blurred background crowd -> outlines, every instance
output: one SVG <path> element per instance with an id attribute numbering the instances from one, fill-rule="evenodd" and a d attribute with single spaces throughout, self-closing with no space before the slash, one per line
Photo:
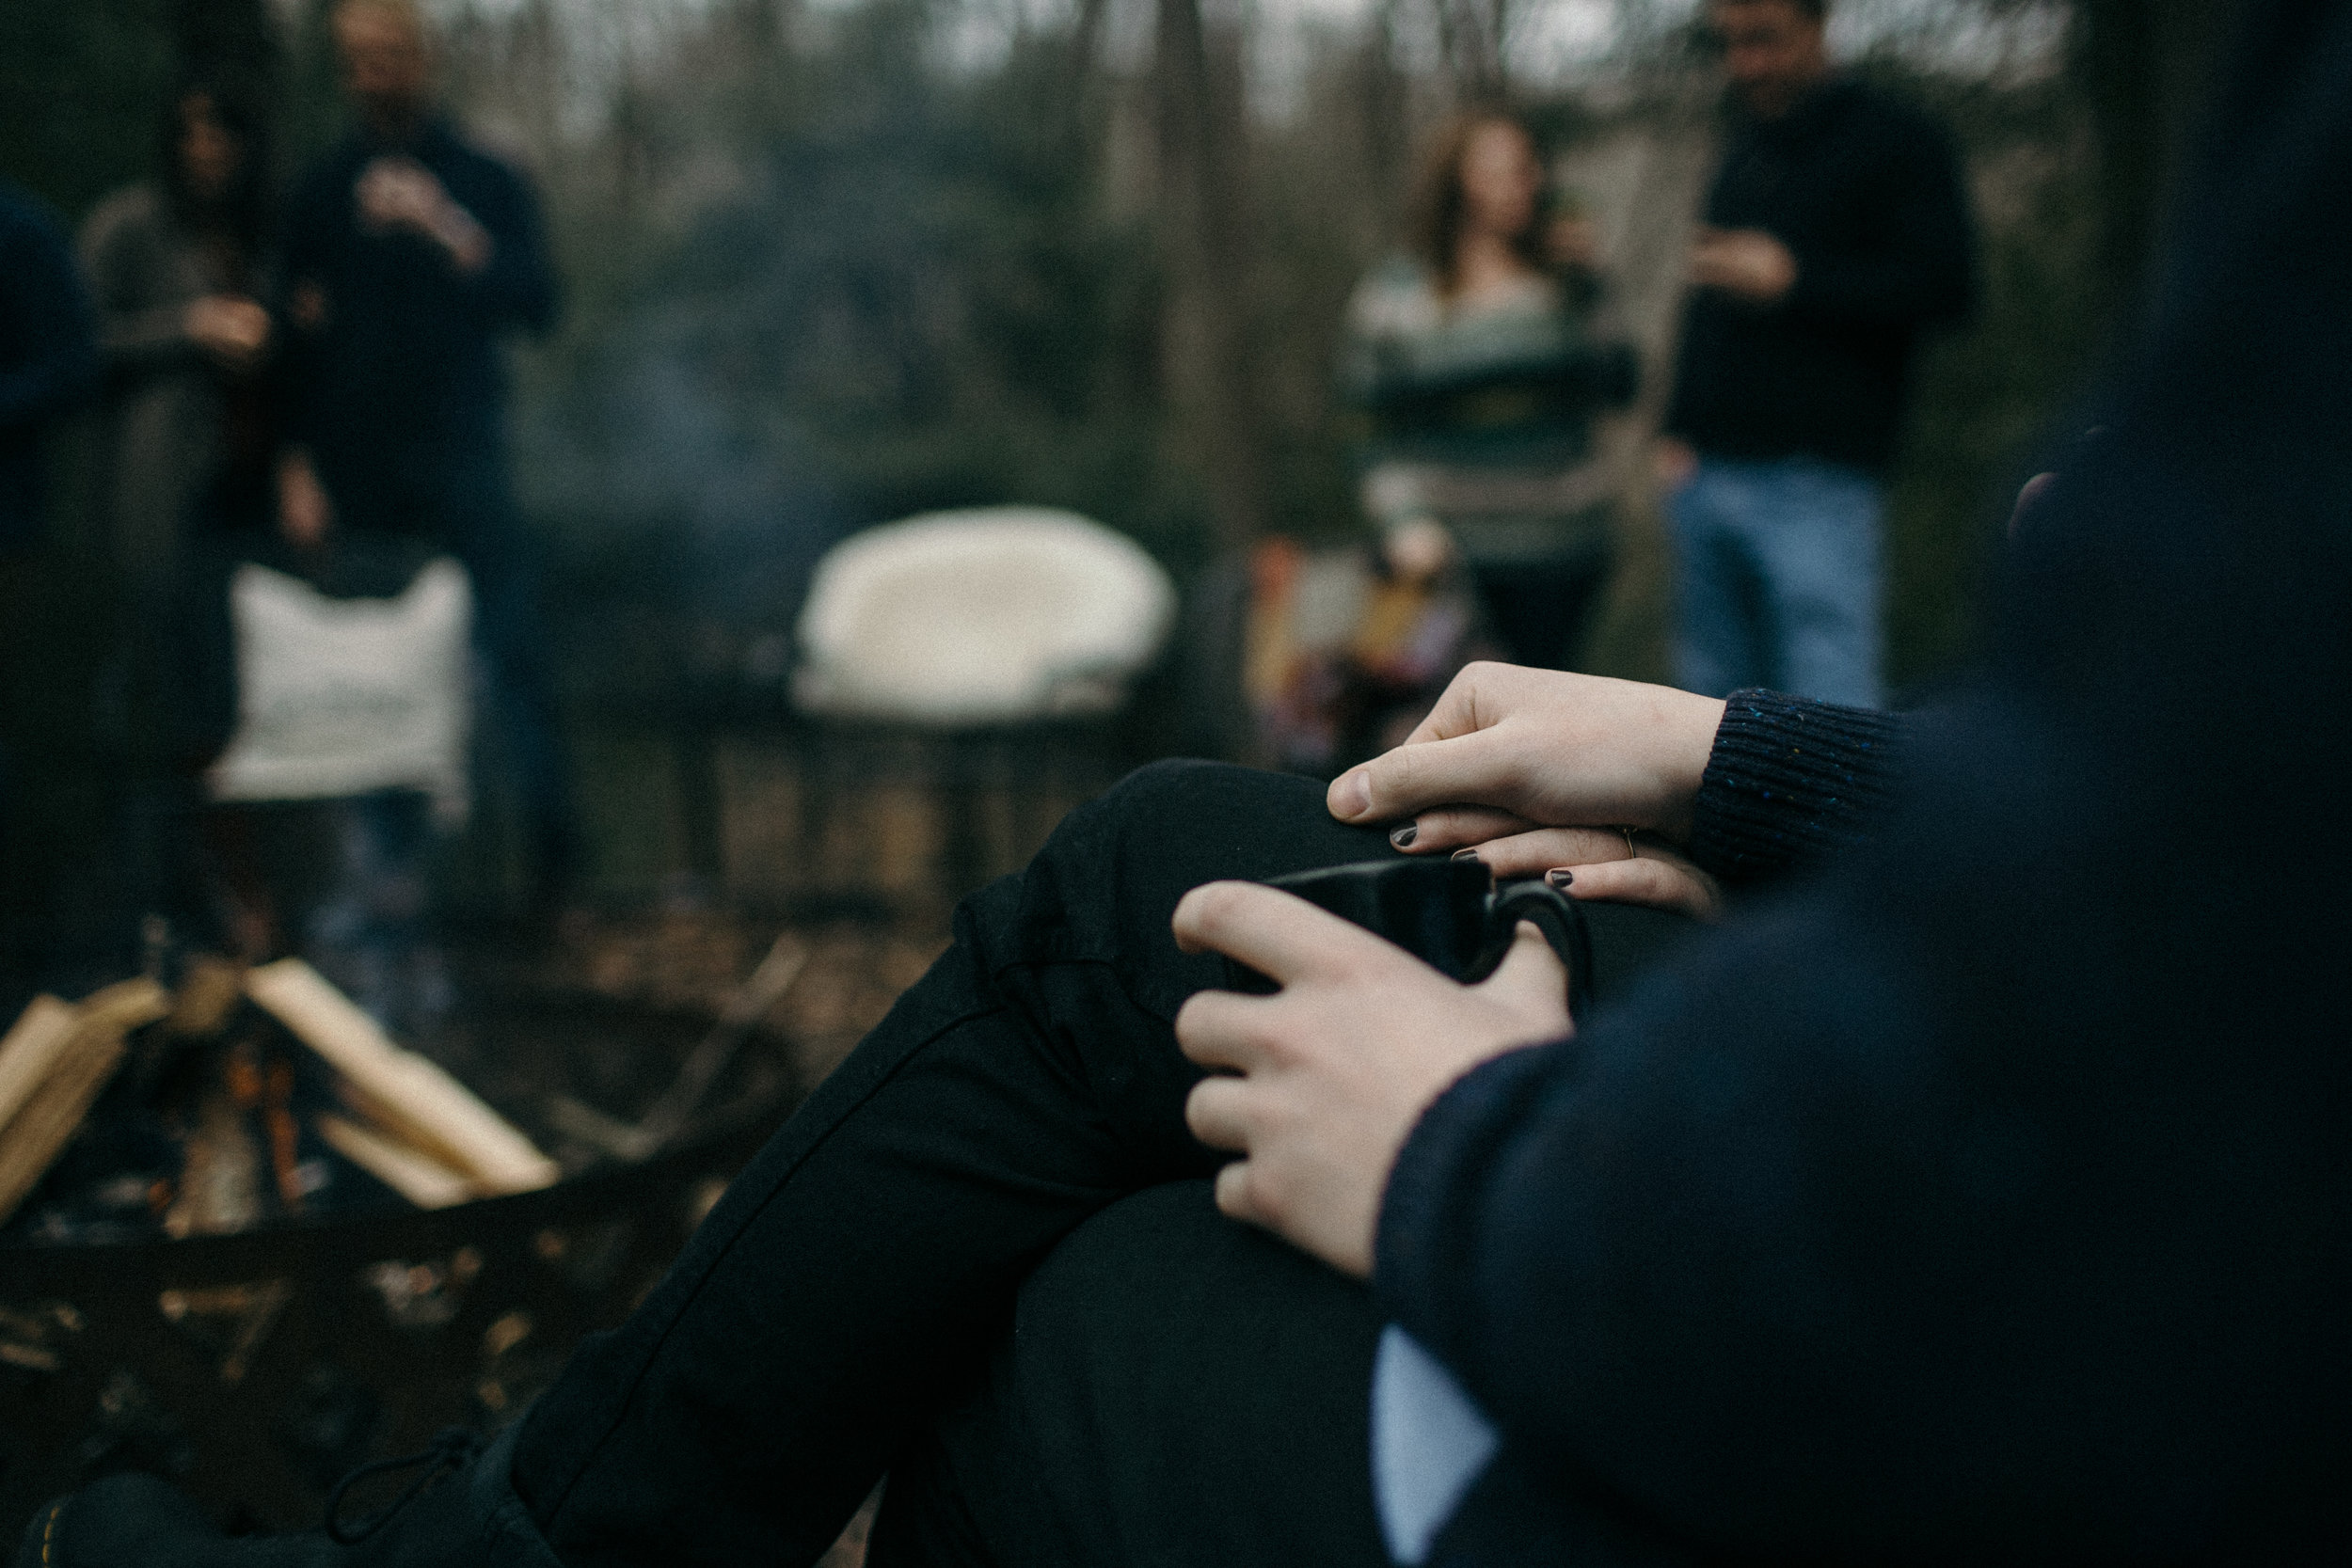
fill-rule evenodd
<path id="1" fill-rule="evenodd" d="M 1484 655 L 1639 678 L 1708 681 L 1673 607 L 1697 578 L 1690 496 L 1727 496 L 1744 436 L 1688 405 L 1708 335 L 1776 300 L 1751 157 L 1758 116 L 1739 87 L 1773 37 L 1742 37 L 1718 11 L 1808 19 L 1816 7 L 1662 0 L 84 0 L 0 17 L 0 174 L 74 260 L 45 304 L 11 240 L 12 307 L 89 345 L 11 413 L 8 458 L 26 477 L 4 548 L 6 961 L 14 990 L 115 972 L 160 944 L 228 946 L 255 958 L 311 942 L 412 964 L 420 922 L 534 921 L 658 899 L 778 906 L 842 892 L 938 896 L 1022 857 L 1065 805 L 1127 762 L 1182 751 L 1326 773 L 1398 737 L 1460 661 Z M 1885 417 L 1848 452 L 1885 558 L 1854 579 L 1883 605 L 1883 648 L 1830 698 L 1908 700 L 1969 657 L 1980 574 L 2012 494 L 2131 300 L 2218 8 L 2189 0 L 1841 0 L 1826 19 L 1835 69 L 1913 119 L 1939 276 L 1893 305 L 1849 281 L 1894 334 L 1887 388 L 1850 394 Z M 1112 696 L 920 730 L 812 699 L 810 593 L 829 550 L 893 518 L 1006 507 L 1008 549 L 1084 517 L 1142 552 L 1085 583 L 1145 582 L 1125 619 L 1153 628 Z M 417 687 L 459 684 L 449 713 L 405 712 L 453 756 L 302 788 L 273 781 L 239 656 L 277 610 L 398 603 Z M 342 977 L 383 1013 L 435 1006 L 431 973 L 371 982 L 363 961 Z M 434 664 L 437 612 L 470 650 L 469 675 Z M 431 602 L 437 559 L 463 566 L 456 610 Z"/>

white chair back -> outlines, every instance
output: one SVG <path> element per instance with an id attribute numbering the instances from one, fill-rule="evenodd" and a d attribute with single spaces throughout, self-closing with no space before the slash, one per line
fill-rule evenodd
<path id="1" fill-rule="evenodd" d="M 802 657 L 794 687 L 795 703 L 810 713 L 948 728 L 1114 712 L 1125 701 L 1130 684 L 1158 652 L 1174 614 L 1177 594 L 1165 571 L 1131 540 L 1075 514 L 1047 508 L 1007 506 L 926 515 L 867 530 L 837 545 L 820 562 L 797 627 Z"/>

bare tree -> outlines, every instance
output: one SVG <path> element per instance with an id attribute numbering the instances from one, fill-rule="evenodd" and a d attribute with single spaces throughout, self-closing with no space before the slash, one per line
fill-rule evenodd
<path id="1" fill-rule="evenodd" d="M 1157 0 L 1155 71 L 1161 222 L 1169 285 L 1165 328 L 1168 372 L 1181 415 L 1194 432 L 1194 444 L 1207 482 L 1216 544 L 1227 551 L 1244 546 L 1265 531 L 1270 512 L 1270 480 L 1253 398 L 1256 381 L 1246 334 L 1245 284 L 1248 270 L 1245 234 L 1246 199 L 1241 175 L 1244 108 L 1239 91 L 1218 91 L 1199 0 Z"/>
<path id="2" fill-rule="evenodd" d="M 2103 188 L 2103 261 L 2110 288 L 2122 299 L 2136 293 L 2162 215 L 2160 211 L 2220 54 L 2232 39 L 2239 0 L 2074 0 L 2074 64 L 2096 127 Z"/>
<path id="3" fill-rule="evenodd" d="M 1509 36 L 1516 20 L 1514 0 L 1431 0 L 1440 52 L 1457 99 L 1467 103 L 1498 103 L 1510 97 L 1509 64 Z"/>

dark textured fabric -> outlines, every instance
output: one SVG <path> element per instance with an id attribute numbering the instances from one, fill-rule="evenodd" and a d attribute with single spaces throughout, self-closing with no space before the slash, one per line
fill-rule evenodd
<path id="1" fill-rule="evenodd" d="M 1899 439 L 1913 351 L 1923 325 L 1963 316 L 1972 301 L 1975 244 L 1957 162 L 1947 136 L 1917 111 L 1858 83 L 1836 79 L 1817 89 L 1781 119 L 1763 122 L 1733 107 L 1722 160 L 1705 207 L 1705 222 L 1724 229 L 1762 229 L 1781 240 L 1797 259 L 1797 282 L 1784 301 L 1761 307 L 1713 290 L 1694 290 L 1687 309 L 1667 430 L 1708 454 L 1759 459 L 1805 455 L 1872 470 L 1885 467 Z"/>
<path id="2" fill-rule="evenodd" d="M 43 488 L 40 435 L 50 421 L 95 388 L 99 370 L 90 310 L 63 232 L 32 198 L 12 185 L 0 182 L 0 549 L 19 548 L 36 540 L 42 523 Z"/>
<path id="3" fill-rule="evenodd" d="M 433 1483 L 404 1501 L 387 1504 L 373 1528 L 354 1498 L 340 1516 L 348 1544 L 338 1544 L 321 1530 L 269 1536 L 224 1536 L 195 1504 L 159 1478 L 135 1471 L 111 1475 L 40 1510 L 29 1522 L 13 1561 L 15 1568 L 564 1568 L 545 1545 L 506 1481 L 512 1428 L 461 1473 L 432 1471 Z M 405 1463 L 396 1467 L 390 1485 L 423 1475 Z"/>
<path id="4" fill-rule="evenodd" d="M 2338 974 L 2352 942 L 2352 820 L 2340 808 L 2352 749 L 2352 211 L 2342 198 L 2352 145 L 2352 6 L 2264 5 L 2203 180 L 2193 187 L 2143 347 L 2090 420 L 2111 432 L 2010 549 L 1987 671 L 1944 707 L 1906 718 L 1902 787 L 1870 841 L 1731 924 L 1565 1044 L 1511 1054 L 1468 1074 L 1424 1116 L 1391 1180 L 1377 1251 L 1376 1293 L 1495 1416 L 1514 1460 L 1564 1492 L 1597 1486 L 1729 1555 L 1899 1562 L 2340 1560 L 2352 1544 L 2352 1363 L 2343 1332 L 2352 1206 L 2343 1146 L 2351 1085 Z"/>
<path id="5" fill-rule="evenodd" d="M 516 1449 L 514 1481 L 566 1564 L 807 1562 L 822 1550 L 914 1432 L 969 1393 L 1017 1319 L 1016 1291 L 1071 1229 L 1127 1194 L 1209 1175 L 1222 1161 L 1190 1138 L 1181 1107 L 1199 1072 L 1175 1051 L 1170 1021 L 1189 993 L 1225 982 L 1221 958 L 1177 952 L 1168 925 L 1177 899 L 1200 882 L 1393 856 L 1383 832 L 1334 823 L 1313 781 L 1205 764 L 1163 764 L 1144 770 L 1068 818 L 1026 871 L 975 895 L 959 909 L 955 943 L 739 1176 L 664 1281 L 624 1328 L 588 1343 L 529 1418 Z M 1638 962 L 1670 945 L 1689 923 L 1651 910 L 1590 906 L 1597 996 L 1604 1002 Z M 1111 1366 L 1083 1337 L 1069 1344 L 1063 1410 L 1075 1409 Z M 1184 1478 L 1125 1477 L 1126 1496 L 1177 1495 Z M 1181 1396 L 1186 1378 L 1142 1373 L 1133 1388 Z M 1368 1397 L 1369 1348 L 1349 1389 L 1314 1398 Z M 1050 1283 L 1031 1309 L 1068 1319 Z M 1041 1440 L 1082 1449 L 1087 1433 L 1064 1427 Z M 1359 1435 L 1322 1433 L 1355 1449 L 1350 1465 L 1370 1464 Z M 1289 1334 L 1278 1308 L 1263 1307 L 1263 1333 Z M 1210 1354 L 1215 1336 L 1193 1336 L 1184 1358 Z M 1120 1466 L 1134 1456 L 1109 1451 L 1089 1463 Z M 1171 1445 L 1209 1441 L 1198 1432 L 1169 1433 Z M 1178 1407 L 1150 1416 L 1175 1423 L 1194 1418 Z"/>
<path id="6" fill-rule="evenodd" d="M 398 146 L 355 134 L 305 176 L 285 211 L 282 271 L 291 302 L 314 288 L 325 309 L 324 325 L 312 331 L 296 325 L 289 340 L 288 397 L 294 438 L 310 447 L 325 467 L 430 491 L 440 467 L 459 462 L 495 432 L 505 388 L 498 340 L 512 328 L 545 329 L 554 319 L 557 299 L 535 196 L 522 177 L 436 122 Z M 410 232 L 372 233 L 358 222 L 353 187 L 370 162 L 386 155 L 410 157 L 429 170 L 489 234 L 494 247 L 486 266 L 472 276 L 461 273 L 437 243 Z"/>
<path id="7" fill-rule="evenodd" d="M 1219 1216 L 1205 1180 L 1157 1186 L 1115 1203 L 1071 1233 L 1022 1286 L 1014 1319 L 977 1391 L 928 1428 L 894 1464 L 867 1557 L 868 1568 L 993 1564 L 1010 1568 L 1081 1568 L 1093 1564 L 1216 1564 L 1230 1568 L 1373 1568 L 1386 1562 L 1371 1493 L 1369 1392 L 1380 1322 L 1364 1289 L 1269 1235 Z"/>
<path id="8" fill-rule="evenodd" d="M 1752 688 L 1731 693 L 1713 744 L 1694 809 L 1690 851 L 1695 863 L 1729 884 L 1754 882 L 1820 862 L 1835 850 L 1859 843 L 1884 809 L 1893 790 L 1900 719 L 1884 712 L 1814 703 Z"/>

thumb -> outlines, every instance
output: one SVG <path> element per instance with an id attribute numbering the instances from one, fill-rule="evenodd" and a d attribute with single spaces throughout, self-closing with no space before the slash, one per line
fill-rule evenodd
<path id="1" fill-rule="evenodd" d="M 1567 1006 L 1568 971 L 1534 924 L 1522 920 L 1517 927 L 1514 942 L 1496 970 L 1474 989 L 1529 1023 L 1529 1040 L 1560 1038 L 1574 1032 Z"/>

